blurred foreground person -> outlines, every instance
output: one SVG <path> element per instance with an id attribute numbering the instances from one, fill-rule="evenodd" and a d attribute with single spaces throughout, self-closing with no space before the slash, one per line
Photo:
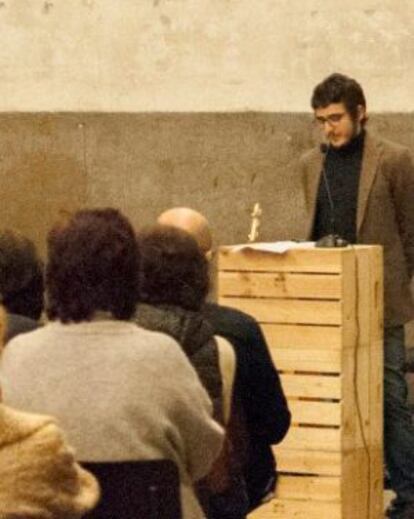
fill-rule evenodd
<path id="1" fill-rule="evenodd" d="M 43 266 L 32 241 L 16 232 L 9 230 L 2 230 L 0 234 L 0 292 L 2 296 L 3 304 L 7 312 L 7 329 L 5 337 L 5 344 L 16 335 L 36 329 L 43 310 Z"/>
<path id="2" fill-rule="evenodd" d="M 5 519 L 50 519 L 75 519 L 80 518 L 95 506 L 99 496 L 99 489 L 96 480 L 76 463 L 71 449 L 67 445 L 63 435 L 53 418 L 16 411 L 0 404 L 0 518 Z M 5 331 L 5 313 L 0 305 L 0 345 Z"/>
<path id="3" fill-rule="evenodd" d="M 46 272 L 47 314 L 51 322 L 41 329 L 12 340 L 5 352 L 2 371 L 4 400 L 17 408 L 51 414 L 60 420 L 81 462 L 103 462 L 169 459 L 177 465 L 180 474 L 182 506 L 185 519 L 196 519 L 204 517 L 193 491 L 192 483 L 206 474 L 221 448 L 224 432 L 211 417 L 212 409 L 211 403 L 194 370 L 176 342 L 165 335 L 145 330 L 128 321 L 133 316 L 138 285 L 138 248 L 135 234 L 128 220 L 114 209 L 79 211 L 64 224 L 53 228 L 48 237 L 48 263 Z"/>

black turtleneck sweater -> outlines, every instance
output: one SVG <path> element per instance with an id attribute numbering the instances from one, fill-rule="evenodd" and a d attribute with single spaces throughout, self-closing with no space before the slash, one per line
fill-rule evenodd
<path id="1" fill-rule="evenodd" d="M 350 243 L 356 243 L 356 225 L 358 190 L 365 134 L 362 130 L 359 135 L 354 138 L 347 144 L 339 148 L 329 147 L 325 157 L 324 166 L 326 182 L 322 171 L 318 192 L 316 209 L 312 237 L 315 241 L 328 234 L 336 234 L 345 239 Z M 326 184 L 328 184 L 332 201 L 332 205 L 329 199 L 328 188 Z"/>

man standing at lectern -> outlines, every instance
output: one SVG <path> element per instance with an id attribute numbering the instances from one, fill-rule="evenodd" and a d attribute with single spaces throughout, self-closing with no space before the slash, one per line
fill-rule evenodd
<path id="1" fill-rule="evenodd" d="M 414 271 L 414 165 L 408 150 L 400 145 L 374 136 L 365 128 L 367 120 L 365 95 L 361 87 L 354 79 L 335 72 L 315 87 L 311 100 L 316 122 L 322 131 L 325 143 L 307 152 L 301 157 L 299 165 L 309 220 L 308 236 L 315 241 L 329 234 L 337 235 L 351 243 L 382 245 L 384 254 L 384 438 L 385 457 L 392 486 L 397 496 L 388 512 L 388 517 L 395 519 L 414 519 L 414 429 L 406 402 L 407 388 L 404 376 L 405 352 L 404 324 L 414 318 L 414 307 L 410 286 Z"/>

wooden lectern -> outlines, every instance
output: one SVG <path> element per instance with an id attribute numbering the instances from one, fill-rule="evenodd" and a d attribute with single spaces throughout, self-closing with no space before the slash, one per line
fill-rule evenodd
<path id="1" fill-rule="evenodd" d="M 292 425 L 284 441 L 275 448 L 280 477 L 275 498 L 252 513 L 248 519 L 381 519 L 383 515 L 383 295 L 382 250 L 379 246 L 350 246 L 340 249 L 302 248 L 279 254 L 248 249 L 239 250 L 224 246 L 219 252 L 219 303 L 237 308 L 254 316 L 261 325 L 275 363 L 279 370 L 292 415 Z"/>

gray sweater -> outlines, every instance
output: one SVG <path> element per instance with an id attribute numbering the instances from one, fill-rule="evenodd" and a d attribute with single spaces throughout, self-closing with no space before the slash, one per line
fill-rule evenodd
<path id="1" fill-rule="evenodd" d="M 222 428 L 211 419 L 212 408 L 211 403 L 194 370 L 176 342 L 163 334 L 147 331 L 130 323 L 111 320 L 104 320 L 75 324 L 51 323 L 36 331 L 16 337 L 5 350 L 2 363 L 2 383 L 4 402 L 22 410 L 49 414 L 57 417 L 81 461 L 112 461 L 168 458 L 176 462 L 180 471 L 184 517 L 194 519 L 203 517 L 192 491 L 191 482 L 205 475 L 219 452 L 223 435 Z"/>

